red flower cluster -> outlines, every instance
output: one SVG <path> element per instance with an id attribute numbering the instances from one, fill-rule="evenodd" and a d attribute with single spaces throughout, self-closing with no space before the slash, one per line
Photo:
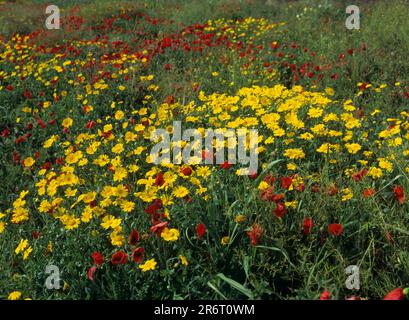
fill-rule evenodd
<path id="1" fill-rule="evenodd" d="M 396 199 L 399 203 L 399 204 L 403 204 L 403 203 L 405 200 L 405 194 L 402 186 L 396 185 L 393 187 L 393 191 Z"/>
<path id="2" fill-rule="evenodd" d="M 342 234 L 343 230 L 343 229 L 342 225 L 337 223 L 332 223 L 334 224 L 330 224 L 328 229 L 330 234 L 334 236 L 338 236 Z"/>
<path id="3" fill-rule="evenodd" d="M 247 231 L 247 235 L 249 236 L 251 240 L 251 244 L 254 246 L 258 244 L 262 237 L 263 233 L 263 229 L 261 225 L 257 223 L 254 223 L 252 226 L 250 231 Z"/>
<path id="4" fill-rule="evenodd" d="M 200 239 L 206 231 L 206 226 L 202 223 L 200 223 L 197 227 L 196 229 L 197 233 L 197 238 Z"/>

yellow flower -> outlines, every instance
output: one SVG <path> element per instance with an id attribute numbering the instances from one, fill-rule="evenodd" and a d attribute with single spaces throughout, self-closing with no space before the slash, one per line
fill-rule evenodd
<path id="1" fill-rule="evenodd" d="M 113 179 L 115 182 L 119 181 L 119 182 L 126 178 L 128 174 L 126 169 L 123 167 L 117 167 L 116 169 L 115 167 L 114 179 Z"/>
<path id="2" fill-rule="evenodd" d="M 116 111 L 115 115 L 115 119 L 117 120 L 121 120 L 124 116 L 124 112 L 120 110 L 119 110 L 117 111 Z"/>
<path id="3" fill-rule="evenodd" d="M 150 259 L 143 264 L 139 266 L 140 270 L 141 268 L 143 272 L 146 272 L 150 270 L 155 270 L 157 263 L 155 260 L 156 259 Z"/>
<path id="4" fill-rule="evenodd" d="M 269 188 L 269 184 L 267 182 L 263 181 L 261 181 L 258 187 L 258 190 L 262 191 L 267 189 Z"/>
<path id="5" fill-rule="evenodd" d="M 312 134 L 308 132 L 301 134 L 300 137 L 301 139 L 306 140 L 307 140 L 307 141 L 312 139 L 314 138 L 313 134 Z"/>
<path id="6" fill-rule="evenodd" d="M 386 171 L 391 172 L 393 171 L 393 164 L 389 161 L 383 158 L 380 158 L 379 160 L 378 158 L 379 166 L 381 169 L 385 169 Z"/>
<path id="7" fill-rule="evenodd" d="M 323 113 L 323 109 L 319 108 L 310 108 L 308 112 L 308 116 L 311 118 L 316 118 L 320 117 Z"/>
<path id="8" fill-rule="evenodd" d="M 28 168 L 33 166 L 35 162 L 35 160 L 31 157 L 27 157 L 27 158 L 23 160 L 24 167 L 27 167 Z"/>
<path id="9" fill-rule="evenodd" d="M 80 223 L 80 219 L 72 215 L 65 215 L 60 218 L 61 221 L 64 225 L 65 229 L 70 230 L 78 228 Z"/>
<path id="10" fill-rule="evenodd" d="M 53 251 L 53 245 L 51 241 L 50 240 L 47 246 L 47 252 L 52 253 Z"/>
<path id="11" fill-rule="evenodd" d="M 110 124 L 106 124 L 105 126 L 104 124 L 103 131 L 106 133 L 110 132 L 113 128 L 114 127 Z"/>
<path id="12" fill-rule="evenodd" d="M 291 159 L 301 159 L 305 157 L 305 154 L 302 149 L 298 148 L 294 148 L 296 149 L 289 149 L 285 150 L 284 155 L 285 156 Z"/>
<path id="13" fill-rule="evenodd" d="M 129 213 L 130 212 L 134 209 L 135 205 L 135 203 L 130 201 L 125 201 L 121 203 L 121 209 L 124 211 Z"/>
<path id="14" fill-rule="evenodd" d="M 54 135 L 53 135 L 44 143 L 43 147 L 46 148 L 50 148 L 54 143 L 55 142 L 58 140 L 58 136 Z"/>
<path id="15" fill-rule="evenodd" d="M 102 220 L 101 226 L 105 229 L 109 229 L 110 228 L 114 229 L 119 226 L 120 226 L 121 222 L 121 219 L 118 218 L 118 219 L 111 215 L 106 215 Z"/>
<path id="16" fill-rule="evenodd" d="M 70 118 L 65 118 L 62 123 L 62 125 L 64 128 L 68 128 L 72 126 L 73 122 L 74 121 Z"/>
<path id="17" fill-rule="evenodd" d="M 122 230 L 120 227 L 118 227 L 110 234 L 111 244 L 118 247 L 122 246 L 125 240 L 125 239 L 122 233 L 121 234 Z"/>
<path id="18" fill-rule="evenodd" d="M 176 187 L 173 191 L 173 195 L 178 198 L 182 198 L 188 195 L 189 194 L 189 190 L 186 187 L 182 186 L 178 186 L 180 187 Z"/>
<path id="19" fill-rule="evenodd" d="M 7 299 L 10 300 L 19 300 L 21 298 L 22 294 L 20 291 L 14 291 L 10 293 Z"/>
<path id="20" fill-rule="evenodd" d="M 123 152 L 124 148 L 123 149 L 123 144 L 121 143 L 116 144 L 114 147 L 112 147 L 111 151 L 114 153 L 119 154 Z"/>
<path id="21" fill-rule="evenodd" d="M 90 193 L 82 194 L 80 197 L 84 203 L 88 204 L 95 200 L 97 194 L 95 193 L 97 192 L 88 192 Z M 80 200 L 79 198 L 78 200 Z"/>
<path id="22" fill-rule="evenodd" d="M 235 222 L 241 224 L 239 223 L 244 223 L 247 219 L 245 215 L 237 215 L 235 218 Z"/>
<path id="23" fill-rule="evenodd" d="M 288 163 L 287 165 L 287 169 L 293 171 L 297 169 L 297 166 L 293 163 Z"/>
<path id="24" fill-rule="evenodd" d="M 19 244 L 15 250 L 15 253 L 18 254 L 24 250 L 28 245 L 28 240 L 26 239 L 21 239 Z"/>
<path id="25" fill-rule="evenodd" d="M 180 232 L 176 229 L 175 228 L 169 229 L 170 228 L 166 228 L 162 231 L 161 236 L 165 241 L 176 241 L 178 240 L 180 236 Z"/>
<path id="26" fill-rule="evenodd" d="M 32 251 L 33 250 L 31 246 L 29 246 L 24 252 L 23 256 L 23 260 L 26 260 L 28 258 Z"/>
<path id="27" fill-rule="evenodd" d="M 349 153 L 354 154 L 355 154 L 362 148 L 361 145 L 360 145 L 356 143 L 348 143 L 346 144 L 345 145 L 345 146 L 347 149 Z"/>
<path id="28" fill-rule="evenodd" d="M 0 221 L 0 234 L 4 232 L 6 227 L 6 223 L 4 221 Z"/>
<path id="29" fill-rule="evenodd" d="M 230 242 L 230 237 L 228 236 L 224 236 L 221 240 L 221 244 L 225 246 L 229 244 Z"/>
<path id="30" fill-rule="evenodd" d="M 188 266 L 189 263 L 186 257 L 182 255 L 179 255 L 179 257 L 181 261 L 182 264 L 186 266 Z"/>
<path id="31" fill-rule="evenodd" d="M 371 167 L 368 171 L 368 176 L 372 177 L 374 179 L 382 177 L 383 174 L 382 169 L 375 167 Z"/>
<path id="32" fill-rule="evenodd" d="M 334 89 L 330 88 L 331 87 L 327 87 L 326 89 L 325 87 L 325 91 L 328 95 L 333 96 L 335 92 Z"/>
<path id="33" fill-rule="evenodd" d="M 346 188 L 342 190 L 343 195 L 342 196 L 342 201 L 347 201 L 353 198 L 353 194 L 351 190 L 348 188 Z"/>

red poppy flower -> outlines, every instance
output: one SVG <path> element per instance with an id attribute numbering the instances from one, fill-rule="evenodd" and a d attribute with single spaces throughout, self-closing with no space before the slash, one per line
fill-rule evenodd
<path id="1" fill-rule="evenodd" d="M 331 297 L 329 291 L 325 290 L 320 296 L 320 300 L 331 300 Z"/>
<path id="2" fill-rule="evenodd" d="M 143 261 L 144 257 L 144 249 L 140 247 L 138 247 L 134 249 L 132 253 L 132 260 L 136 263 L 141 263 Z"/>
<path id="3" fill-rule="evenodd" d="M 274 209 L 274 213 L 277 217 L 282 218 L 286 213 L 286 208 L 284 203 L 279 202 L 279 203 L 276 204 L 276 208 Z"/>
<path id="4" fill-rule="evenodd" d="M 283 189 L 287 189 L 288 190 L 292 184 L 293 180 L 292 177 L 281 177 L 281 185 Z"/>
<path id="5" fill-rule="evenodd" d="M 5 138 L 9 136 L 10 134 L 10 130 L 6 128 L 6 129 L 3 130 L 0 134 L 0 136 Z"/>
<path id="6" fill-rule="evenodd" d="M 166 220 L 165 222 L 161 222 L 156 224 L 150 228 L 152 232 L 156 234 L 159 238 L 161 234 L 164 229 L 168 224 L 168 223 Z"/>
<path id="7" fill-rule="evenodd" d="M 95 252 L 91 254 L 91 256 L 93 260 L 94 264 L 96 264 L 98 266 L 103 264 L 104 260 L 104 256 L 99 252 Z"/>
<path id="8" fill-rule="evenodd" d="M 196 228 L 197 234 L 197 238 L 200 239 L 206 231 L 206 226 L 202 223 L 200 223 Z"/>
<path id="9" fill-rule="evenodd" d="M 148 214 L 153 214 L 157 212 L 158 210 L 162 209 L 163 205 L 162 206 L 162 201 L 161 199 L 157 199 L 150 205 L 145 210 L 145 212 Z"/>
<path id="10" fill-rule="evenodd" d="M 136 245 L 140 240 L 140 236 L 138 231 L 136 230 L 132 230 L 129 237 L 129 244 L 132 245 Z"/>
<path id="11" fill-rule="evenodd" d="M 191 167 L 186 167 L 182 169 L 181 168 L 181 173 L 186 176 L 190 176 L 192 173 L 192 171 Z"/>
<path id="12" fill-rule="evenodd" d="M 19 137 L 15 140 L 15 144 L 18 144 L 26 140 L 26 137 L 25 136 L 21 136 Z"/>
<path id="13" fill-rule="evenodd" d="M 166 103 L 170 104 L 171 105 L 175 103 L 175 100 L 173 96 L 171 95 L 166 98 Z"/>
<path id="14" fill-rule="evenodd" d="M 251 241 L 251 243 L 253 246 L 257 245 L 260 240 L 261 240 L 263 231 L 262 227 L 260 224 L 254 223 L 252 226 L 252 227 L 251 231 L 247 231 L 247 235 L 250 237 Z"/>
<path id="15" fill-rule="evenodd" d="M 63 157 L 59 157 L 61 158 L 57 158 L 55 161 L 55 164 L 60 165 L 64 165 L 65 163 L 65 159 Z"/>
<path id="16" fill-rule="evenodd" d="M 164 178 L 164 174 L 162 173 L 158 173 L 155 179 L 155 186 L 162 186 L 165 182 Z"/>
<path id="17" fill-rule="evenodd" d="M 338 192 L 338 188 L 334 185 L 333 185 L 329 188 L 328 193 L 328 195 L 333 196 L 337 194 Z"/>
<path id="18" fill-rule="evenodd" d="M 28 100 L 32 100 L 33 96 L 28 90 L 25 90 L 23 94 L 25 98 L 30 99 Z"/>
<path id="19" fill-rule="evenodd" d="M 273 187 L 269 187 L 269 188 L 260 191 L 260 196 L 262 200 L 267 201 L 271 201 L 271 199 L 274 195 L 274 189 Z"/>
<path id="20" fill-rule="evenodd" d="M 386 295 L 383 300 L 402 300 L 404 299 L 404 295 L 403 290 L 402 288 L 397 288 L 393 290 Z"/>
<path id="21" fill-rule="evenodd" d="M 400 203 L 398 204 L 403 204 L 403 203 L 405 200 L 405 196 L 404 191 L 402 186 L 397 185 L 395 186 L 394 186 L 393 190 L 396 200 Z"/>
<path id="22" fill-rule="evenodd" d="M 303 231 L 305 235 L 309 235 L 310 234 L 312 229 L 314 225 L 313 220 L 311 217 L 308 217 L 304 219 L 303 226 Z"/>
<path id="23" fill-rule="evenodd" d="M 13 160 L 15 163 L 19 163 L 20 161 L 20 156 L 17 152 L 17 151 L 14 150 L 12 154 L 13 158 Z"/>
<path id="24" fill-rule="evenodd" d="M 274 176 L 270 175 L 267 175 L 264 179 L 264 181 L 268 183 L 268 184 L 272 186 L 273 185 L 275 180 Z"/>
<path id="25" fill-rule="evenodd" d="M 299 184 L 301 185 L 297 186 L 296 190 L 300 192 L 303 192 L 305 189 L 305 185 L 303 184 Z"/>
<path id="26" fill-rule="evenodd" d="M 354 181 L 359 182 L 357 181 L 361 181 L 367 174 L 369 172 L 365 169 L 363 169 L 358 172 L 354 174 L 353 174 L 352 178 L 353 176 Z"/>
<path id="27" fill-rule="evenodd" d="M 94 121 L 90 121 L 86 124 L 86 128 L 88 129 L 92 129 L 96 124 L 96 122 Z"/>
<path id="28" fill-rule="evenodd" d="M 370 188 L 366 188 L 363 193 L 364 197 L 367 198 L 368 198 L 374 195 L 377 192 L 374 189 Z"/>
<path id="29" fill-rule="evenodd" d="M 220 165 L 221 168 L 227 170 L 231 168 L 232 167 L 232 163 L 231 165 L 228 161 L 225 161 L 224 163 Z"/>
<path id="30" fill-rule="evenodd" d="M 123 251 L 118 251 L 112 255 L 111 262 L 113 265 L 117 265 L 124 264 L 128 263 L 128 258 L 127 254 Z"/>
<path id="31" fill-rule="evenodd" d="M 285 195 L 282 193 L 278 194 L 274 194 L 271 198 L 271 202 L 272 201 L 277 204 L 278 203 L 282 201 L 283 199 L 284 201 Z"/>
<path id="32" fill-rule="evenodd" d="M 186 202 L 184 203 L 190 203 L 194 200 L 188 195 L 187 194 L 184 198 L 183 196 L 183 200 Z"/>
<path id="33" fill-rule="evenodd" d="M 33 239 L 38 239 L 41 235 L 41 233 L 39 232 L 33 231 L 31 234 Z"/>
<path id="34" fill-rule="evenodd" d="M 255 173 L 251 173 L 249 176 L 249 178 L 253 180 L 257 179 L 258 175 L 256 171 Z"/>
<path id="35" fill-rule="evenodd" d="M 37 119 L 37 125 L 44 129 L 46 128 L 46 126 L 43 120 L 39 119 Z"/>
<path id="36" fill-rule="evenodd" d="M 91 266 L 89 270 L 88 271 L 88 278 L 90 281 L 94 281 L 93 275 L 94 273 L 97 269 L 97 267 L 95 266 Z"/>
<path id="37" fill-rule="evenodd" d="M 342 234 L 343 230 L 342 224 L 334 223 L 329 225 L 329 229 L 328 229 L 331 235 L 338 236 Z"/>

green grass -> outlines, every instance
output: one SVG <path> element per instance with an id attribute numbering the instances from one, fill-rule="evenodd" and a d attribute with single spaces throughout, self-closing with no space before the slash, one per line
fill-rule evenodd
<path id="1" fill-rule="evenodd" d="M 299 206 L 281 220 L 271 218 L 274 206 L 268 206 L 257 200 L 257 185 L 247 178 L 242 180 L 223 172 L 212 177 L 207 186 L 212 193 L 212 201 L 195 200 L 191 205 L 175 205 L 173 213 L 183 233 L 183 248 L 191 262 L 188 268 L 175 267 L 180 248 L 155 238 L 144 248 L 157 257 L 162 269 L 142 276 L 132 268 L 114 268 L 107 263 L 98 270 L 96 283 L 86 279 L 92 251 L 104 251 L 108 259 L 113 249 L 105 238 L 93 236 L 91 229 L 67 231 L 50 215 L 39 215 L 38 197 L 34 184 L 40 177 L 12 162 L 12 154 L 16 149 L 23 159 L 40 150 L 45 153 L 41 159 L 63 155 L 60 147 L 46 151 L 40 148 L 51 134 L 62 135 L 60 123 L 67 115 L 75 119 L 74 135 L 82 131 L 87 121 L 112 115 L 111 102 L 123 100 L 126 111 L 130 112 L 141 107 L 146 94 L 152 95 L 153 108 L 158 108 L 171 94 L 179 101 L 200 103 L 192 88 L 196 81 L 206 93 L 221 92 L 234 95 L 239 88 L 255 84 L 273 86 L 277 83 L 292 85 L 291 74 L 280 69 L 276 79 L 243 72 L 242 61 L 234 52 L 215 47 L 206 56 L 170 50 L 154 59 L 149 65 L 130 73 L 133 89 L 121 93 L 116 89 L 121 80 L 113 81 L 109 93 L 88 97 L 95 110 L 90 116 L 84 114 L 80 105 L 83 99 L 77 99 L 82 87 L 68 85 L 56 87 L 56 91 L 67 90 L 68 94 L 57 107 L 53 116 L 47 110 L 40 115 L 46 119 L 57 118 L 58 126 L 35 131 L 28 144 L 16 145 L 13 141 L 33 117 L 19 111 L 29 102 L 22 97 L 23 88 L 37 92 L 47 90 L 47 99 L 51 100 L 53 89 L 41 87 L 34 79 L 28 86 L 22 79 L 12 78 L 18 93 L 0 92 L 0 130 L 10 127 L 12 139 L 0 141 L 0 181 L 0 212 L 6 212 L 22 190 L 28 187 L 33 194 L 28 201 L 33 217 L 22 227 L 8 223 L 6 232 L 0 235 L 0 271 L 0 297 L 5 299 L 12 290 L 18 290 L 35 299 L 186 299 L 195 298 L 218 299 L 317 299 L 324 289 L 330 289 L 333 297 L 341 299 L 352 294 L 370 298 L 381 298 L 393 288 L 409 286 L 408 215 L 406 202 L 402 208 L 394 202 L 391 187 L 398 182 L 408 191 L 409 180 L 404 168 L 408 160 L 400 156 L 395 159 L 395 170 L 381 183 L 371 185 L 382 190 L 376 200 L 364 201 L 361 197 L 345 203 L 310 192 L 301 195 Z M 240 19 L 247 17 L 260 17 L 286 24 L 261 36 L 257 43 L 267 48 L 275 41 L 288 47 L 294 42 L 316 53 L 315 58 L 299 54 L 285 61 L 299 64 L 307 60 L 315 65 L 331 65 L 340 76 L 337 82 L 328 77 L 316 83 L 304 78 L 301 83 L 307 90 L 333 88 L 337 102 L 333 107 L 336 113 L 348 97 L 368 114 L 377 108 L 386 116 L 364 128 L 374 134 L 388 126 L 384 118 L 398 116 L 400 111 L 407 110 L 409 100 L 395 94 L 409 84 L 409 34 L 408 1 L 360 1 L 358 5 L 361 9 L 361 29 L 352 31 L 345 29 L 345 8 L 349 1 L 272 1 L 272 5 L 267 5 L 265 0 L 233 0 L 207 1 L 193 0 L 117 1 L 101 0 L 97 1 L 57 0 L 52 3 L 61 7 L 63 16 L 74 14 L 84 18 L 86 28 L 118 13 L 118 7 L 127 7 L 131 16 L 141 13 L 175 22 L 164 25 L 141 24 L 147 34 L 142 37 L 158 39 L 182 31 L 182 26 L 221 18 Z M 6 40 L 16 33 L 23 34 L 44 28 L 45 15 L 43 11 L 47 1 L 35 0 L 3 4 L 7 11 L 0 11 L 0 35 Z M 343 184 L 342 169 L 355 164 L 358 159 L 352 156 L 337 166 L 325 160 L 306 159 L 305 173 L 320 172 L 315 181 L 327 189 L 333 182 Z M 234 216 L 240 213 L 246 215 L 249 221 L 257 221 L 265 226 L 265 243 L 250 247 L 246 231 L 249 226 L 234 223 Z M 92 30 L 81 30 L 70 33 L 60 30 L 49 32 L 47 40 L 49 47 L 75 39 L 92 39 L 103 32 Z M 67 283 L 63 290 L 51 291 L 44 287 L 44 266 L 50 264 L 65 265 L 62 277 Z M 30 238 L 32 230 L 44 233 L 35 243 L 37 253 L 23 262 L 13 252 L 21 238 Z M 362 287 L 358 293 L 345 289 L 345 268 L 352 264 L 359 264 Z M 354 231 L 340 238 L 332 238 L 321 244 L 320 235 L 326 234 L 326 225 L 334 220 L 345 221 L 344 228 Z M 321 226 L 313 240 L 300 236 L 300 222 L 307 216 L 313 216 Z M 359 82 L 389 85 L 384 93 L 357 95 Z M 153 93 L 144 85 L 139 85 L 139 75 L 155 74 L 154 84 L 160 87 Z M 201 243 L 195 239 L 195 226 L 205 220 L 209 236 Z M 133 34 L 110 32 L 106 36 L 132 44 Z M 115 26 L 136 31 L 135 19 L 116 21 Z M 266 49 L 254 64 L 254 71 L 274 54 Z M 136 225 L 149 231 L 149 223 L 135 220 L 125 227 L 127 232 Z M 278 162 L 271 170 L 278 175 L 289 174 L 284 164 Z M 228 234 L 234 240 L 231 246 L 221 246 L 220 239 Z M 91 82 L 94 75 L 92 69 L 84 71 L 86 82 Z M 145 203 L 138 203 L 135 211 L 144 216 Z M 363 186 L 351 184 L 355 195 L 361 194 Z M 48 52 L 35 57 L 41 61 L 48 60 L 51 56 Z M 386 232 L 393 232 L 394 242 L 385 241 Z M 52 253 L 44 251 L 51 239 L 54 246 Z M 376 157 L 390 155 L 390 150 L 382 149 Z M 100 48 L 88 49 L 99 59 Z M 15 65 L 5 64 L 5 70 L 10 73 Z M 274 152 L 268 155 L 274 160 L 281 155 Z M 86 62 L 87 51 L 78 56 Z M 170 73 L 163 67 L 168 63 L 172 65 Z M 394 87 L 395 82 L 403 82 L 400 89 Z M 276 150 L 286 148 L 281 141 Z M 339 54 L 345 54 L 346 58 L 340 62 Z M 347 52 L 350 48 L 355 52 L 351 57 Z M 218 77 L 210 76 L 215 71 L 220 72 Z M 86 179 L 98 179 L 90 174 Z M 313 178 L 306 187 L 311 189 Z M 320 145 L 305 143 L 316 148 Z M 15 124 L 19 116 L 21 123 Z"/>

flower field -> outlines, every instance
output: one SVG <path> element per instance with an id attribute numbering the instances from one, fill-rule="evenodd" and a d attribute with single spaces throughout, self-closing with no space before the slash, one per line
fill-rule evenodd
<path id="1" fill-rule="evenodd" d="M 409 291 L 409 82 L 407 2 L 401 1 L 361 5 L 361 30 L 345 29 L 345 7 L 342 1 L 297 1 L 285 4 L 254 1 L 198 1 L 96 2 L 56 1 L 61 9 L 61 30 L 45 29 L 45 1 L 0 3 L 0 17 L 7 23 L 0 31 L 0 144 L 1 150 L 0 191 L 0 299 L 406 299 Z M 158 142 L 151 139 L 155 130 L 162 129 L 176 137 L 175 122 L 205 138 L 209 128 L 225 134 L 238 129 L 257 132 L 257 141 L 244 140 L 245 151 L 254 151 L 259 162 L 255 171 L 229 159 L 217 164 L 214 157 L 225 146 L 214 139 L 187 163 L 173 154 L 172 161 L 157 162 L 151 151 Z M 348 266 L 359 267 L 359 287 L 348 288 Z M 170 148 L 194 149 L 197 141 L 172 138 Z M 374 28 L 389 15 L 394 17 L 383 31 Z"/>

